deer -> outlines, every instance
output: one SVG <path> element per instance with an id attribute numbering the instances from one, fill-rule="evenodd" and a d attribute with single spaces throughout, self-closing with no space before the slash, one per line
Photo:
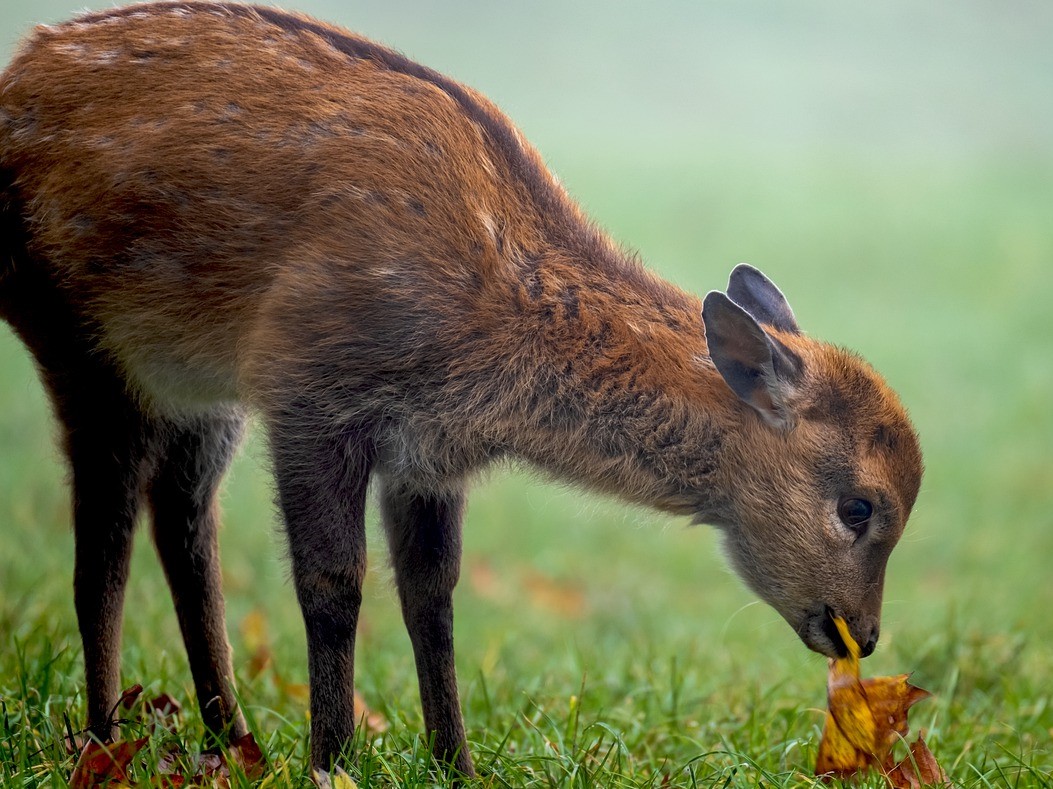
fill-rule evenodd
<path id="1" fill-rule="evenodd" d="M 759 270 L 743 263 L 732 270 L 727 287 L 700 298 L 663 281 L 588 219 L 510 120 L 481 94 L 366 38 L 300 14 L 229 2 L 166 0 L 83 14 L 65 23 L 34 28 L 0 78 L 0 313 L 32 354 L 58 423 L 71 474 L 75 549 L 74 602 L 84 652 L 87 726 L 103 742 L 112 736 L 119 689 L 121 622 L 132 537 L 140 514 L 147 515 L 176 610 L 206 731 L 231 741 L 247 732 L 236 698 L 220 578 L 216 492 L 252 412 L 263 426 L 308 649 L 311 765 L 326 771 L 352 758 L 354 654 L 366 561 L 364 516 L 370 495 L 378 501 L 397 593 L 414 654 L 425 726 L 436 762 L 464 777 L 473 776 L 454 667 L 452 594 L 459 574 L 466 489 L 480 470 L 504 458 L 553 477 L 718 529 L 732 566 L 751 589 L 781 615 L 809 649 L 831 657 L 845 652 L 832 617 L 842 617 L 866 656 L 877 643 L 886 565 L 918 496 L 923 464 L 917 435 L 898 396 L 860 356 L 804 334 L 782 292 Z"/>

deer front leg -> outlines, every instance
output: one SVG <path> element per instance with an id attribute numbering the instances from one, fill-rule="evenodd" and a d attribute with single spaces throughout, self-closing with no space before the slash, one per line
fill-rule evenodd
<path id="1" fill-rule="evenodd" d="M 295 586 L 306 627 L 310 687 L 311 761 L 314 767 L 329 771 L 354 735 L 354 647 L 366 565 L 366 547 L 364 517 L 367 486 L 371 462 L 368 447 L 359 435 L 345 427 L 334 428 L 333 435 L 318 435 L 317 422 L 300 417 L 271 425 L 271 437 L 279 499 L 287 530 Z"/>
<path id="2" fill-rule="evenodd" d="M 428 736 L 433 739 L 433 752 L 439 761 L 468 777 L 475 776 L 473 763 L 467 746 L 458 693 L 454 661 L 452 592 L 458 580 L 461 556 L 461 525 L 464 503 L 463 491 L 424 493 L 400 486 L 397 480 L 385 479 L 381 496 L 383 519 L 388 539 L 404 618 L 414 651 L 424 717 Z"/>

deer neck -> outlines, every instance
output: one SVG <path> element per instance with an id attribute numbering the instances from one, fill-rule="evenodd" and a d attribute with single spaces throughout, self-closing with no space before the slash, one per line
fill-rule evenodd
<path id="1" fill-rule="evenodd" d="M 543 469 L 638 503 L 716 523 L 728 517 L 721 490 L 722 448 L 732 428 L 736 409 L 728 401 L 731 395 L 708 359 L 699 300 L 648 273 L 633 260 L 618 255 L 596 262 L 556 254 L 532 260 L 522 267 L 515 294 L 517 339 L 508 338 L 518 360 L 533 359 L 533 364 L 512 363 L 522 379 L 510 424 L 520 425 L 507 439 L 514 453 Z"/>

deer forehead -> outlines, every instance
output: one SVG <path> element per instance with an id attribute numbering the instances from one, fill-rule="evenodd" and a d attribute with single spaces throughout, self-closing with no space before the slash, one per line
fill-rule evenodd
<path id="1" fill-rule="evenodd" d="M 837 348 L 819 345 L 808 356 L 808 372 L 801 396 L 804 401 L 801 416 L 820 433 L 830 466 L 840 466 L 843 475 L 851 473 L 852 478 L 842 480 L 842 487 L 855 485 L 862 491 L 885 492 L 902 511 L 902 520 L 906 519 L 917 495 L 922 473 L 921 453 L 917 434 L 899 398 L 878 373 L 859 357 Z"/>

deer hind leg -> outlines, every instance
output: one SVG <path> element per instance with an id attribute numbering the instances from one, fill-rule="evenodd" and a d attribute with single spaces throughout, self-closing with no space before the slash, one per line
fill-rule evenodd
<path id="1" fill-rule="evenodd" d="M 474 776 L 474 766 L 467 746 L 458 693 L 454 661 L 452 592 L 458 580 L 461 557 L 461 525 L 465 499 L 462 491 L 422 493 L 385 478 L 381 493 L 382 513 L 404 619 L 413 646 L 426 727 L 436 758 L 466 776 Z"/>
<path id="2" fill-rule="evenodd" d="M 16 249 L 12 257 L 18 263 L 6 272 L 0 271 L 0 311 L 34 355 L 58 420 L 71 475 L 75 546 L 74 599 L 84 651 L 88 727 L 95 736 L 104 741 L 110 739 L 113 712 L 120 693 L 120 650 L 123 603 L 133 536 L 148 465 L 149 425 L 133 397 L 128 394 L 120 372 L 99 353 L 90 339 L 94 331 L 84 326 L 44 267 L 31 264 L 23 249 Z M 13 221 L 10 212 L 0 213 L 0 229 Z"/>
<path id="3" fill-rule="evenodd" d="M 120 695 L 120 648 L 123 602 L 133 535 L 148 464 L 150 427 L 133 397 L 129 395 L 119 372 L 93 345 L 94 327 L 85 326 L 44 262 L 32 259 L 25 247 L 25 231 L 8 184 L 0 183 L 0 192 L 6 207 L 0 211 L 0 316 L 8 321 L 35 357 L 60 426 L 71 475 L 75 549 L 74 595 L 85 660 L 88 726 L 97 738 L 108 740 L 112 729 L 111 714 Z"/>
<path id="4" fill-rule="evenodd" d="M 246 725 L 236 703 L 230 646 L 227 638 L 217 535 L 218 522 L 217 491 L 222 477 L 241 440 L 244 419 L 241 413 L 230 408 L 207 415 L 157 423 L 156 459 L 146 492 L 152 515 L 154 541 L 169 584 L 188 657 L 204 724 L 213 739 L 223 736 L 232 741 L 246 733 Z"/>
<path id="5" fill-rule="evenodd" d="M 92 733 L 103 741 L 111 737 L 112 715 L 120 693 L 120 654 L 123 604 L 133 537 L 148 465 L 150 426 L 113 371 L 87 357 L 70 357 L 63 368 L 44 367 L 43 375 L 63 429 L 64 444 L 72 475 L 75 547 L 74 600 L 84 651 L 87 698 L 87 723 Z"/>
<path id="6" fill-rule="evenodd" d="M 366 565 L 365 509 L 367 484 L 374 457 L 371 442 L 364 432 L 349 425 L 329 426 L 323 416 L 313 414 L 310 406 L 293 405 L 268 420 L 280 506 L 285 520 L 295 586 L 306 628 L 310 685 L 311 759 L 313 767 L 330 770 L 354 735 L 354 647 Z"/>

